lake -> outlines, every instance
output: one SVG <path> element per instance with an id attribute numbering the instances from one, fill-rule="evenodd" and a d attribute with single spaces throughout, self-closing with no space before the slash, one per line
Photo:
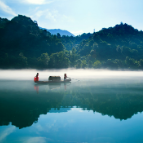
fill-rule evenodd
<path id="1" fill-rule="evenodd" d="M 69 69 L 67 70 L 51 70 L 47 71 L 27 70 L 0 70 L 0 142 L 5 143 L 20 143 L 18 142 L 27 143 L 109 143 L 142 143 L 143 141 L 143 71 L 120 71 L 98 70 L 77 70 Z M 64 83 L 39 85 L 34 83 L 33 79 L 38 71 L 40 80 L 47 80 L 49 75 L 59 75 L 63 78 L 64 72 L 73 79 L 71 83 Z"/>

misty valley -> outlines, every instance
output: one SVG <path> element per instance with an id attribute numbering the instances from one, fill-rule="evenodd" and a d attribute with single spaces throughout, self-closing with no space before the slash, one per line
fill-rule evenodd
<path id="1" fill-rule="evenodd" d="M 143 143 L 143 21 L 142 17 L 143 9 L 143 0 L 42 0 L 0 0 L 0 143 Z"/>
<path id="2" fill-rule="evenodd" d="M 86 33 L 76 36 L 65 30 L 56 29 L 52 30 L 39 27 L 38 22 L 32 20 L 30 17 L 19 15 L 9 20 L 5 18 L 0 18 L 0 106 L 0 142 L 5 143 L 67 143 L 98 143 L 107 142 L 114 143 L 127 142 L 131 143 L 139 142 L 143 142 L 143 138 L 142 134 L 143 130 L 143 68 L 143 32 L 136 29 L 132 26 L 125 23 L 116 24 L 114 27 L 104 28 L 97 32 L 90 33 Z M 50 75 L 52 79 L 63 79 L 58 83 L 50 83 L 48 80 Z M 71 78 L 66 82 L 66 76 Z"/>

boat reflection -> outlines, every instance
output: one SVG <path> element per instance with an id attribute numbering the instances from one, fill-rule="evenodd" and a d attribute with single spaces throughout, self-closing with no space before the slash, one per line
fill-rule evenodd
<path id="1" fill-rule="evenodd" d="M 34 89 L 38 94 L 39 92 L 40 87 L 46 87 L 46 89 L 53 90 L 59 89 L 62 88 L 66 91 L 67 87 L 70 86 L 71 83 L 70 82 L 68 83 L 57 83 L 43 84 L 36 84 L 34 85 Z"/>

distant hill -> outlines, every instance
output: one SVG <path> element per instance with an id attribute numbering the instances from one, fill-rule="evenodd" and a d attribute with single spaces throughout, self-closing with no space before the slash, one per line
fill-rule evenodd
<path id="1" fill-rule="evenodd" d="M 57 35 L 58 32 L 62 37 L 63 35 L 70 36 L 74 36 L 72 37 L 76 36 L 74 35 L 68 31 L 67 30 L 55 29 L 48 29 L 39 27 L 41 28 L 41 29 L 49 31 L 52 35 Z"/>

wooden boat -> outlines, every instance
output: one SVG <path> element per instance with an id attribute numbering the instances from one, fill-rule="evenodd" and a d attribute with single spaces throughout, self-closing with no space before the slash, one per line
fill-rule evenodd
<path id="1" fill-rule="evenodd" d="M 63 80 L 61 80 L 61 77 L 57 76 L 50 76 L 48 81 L 35 81 L 34 79 L 35 83 L 39 84 L 43 84 L 54 83 L 66 83 L 71 81 L 71 79 L 70 78 Z"/>
<path id="2" fill-rule="evenodd" d="M 41 84 L 52 83 L 66 83 L 71 81 L 71 79 L 65 79 L 67 80 L 62 80 L 56 81 L 52 80 L 46 81 L 36 81 L 35 83 Z"/>

